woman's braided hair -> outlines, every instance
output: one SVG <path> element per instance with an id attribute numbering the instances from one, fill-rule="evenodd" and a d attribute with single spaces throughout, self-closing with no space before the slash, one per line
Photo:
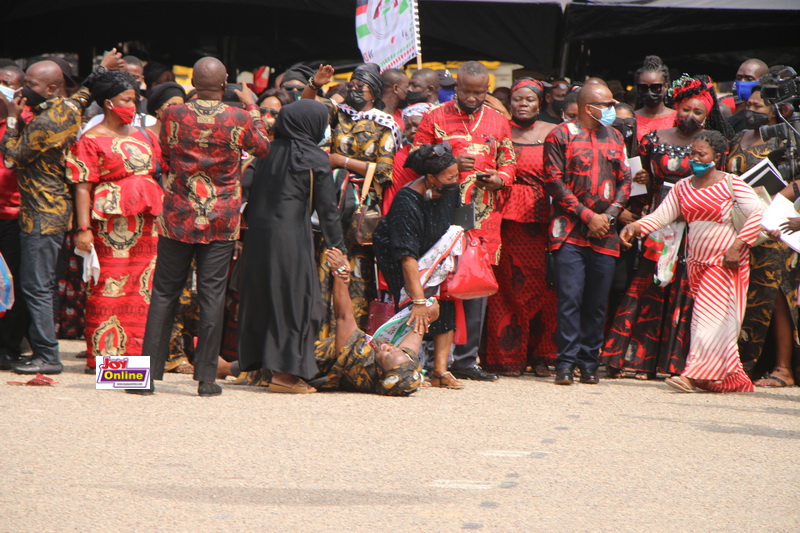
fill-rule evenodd
<path id="1" fill-rule="evenodd" d="M 699 75 L 694 77 L 684 74 L 674 82 L 668 94 L 676 104 L 686 99 L 700 96 L 702 92 L 710 95 L 713 103 L 705 122 L 705 129 L 718 131 L 725 137 L 723 138 L 730 140 L 735 134 L 734 130 L 721 114 L 717 95 L 713 85 L 713 81 L 708 75 Z"/>
<path id="2" fill-rule="evenodd" d="M 719 132 L 715 130 L 703 130 L 696 134 L 693 141 L 703 141 L 709 144 L 716 154 L 721 156 L 718 168 L 723 169 L 726 159 L 728 148 L 728 143 L 724 136 Z"/>
<path id="3" fill-rule="evenodd" d="M 670 83 L 669 70 L 660 57 L 655 55 L 645 56 L 643 64 L 635 73 L 635 83 L 639 83 L 640 77 L 645 72 L 655 72 L 660 73 L 663 77 L 664 83 L 668 85 Z"/>

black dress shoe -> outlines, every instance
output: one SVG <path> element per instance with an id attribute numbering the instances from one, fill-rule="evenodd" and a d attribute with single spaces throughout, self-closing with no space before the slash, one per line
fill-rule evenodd
<path id="1" fill-rule="evenodd" d="M 457 379 L 465 379 L 479 381 L 496 381 L 499 379 L 497 375 L 487 373 L 478 365 L 477 365 L 464 369 L 452 369 L 451 372 Z"/>
<path id="2" fill-rule="evenodd" d="M 214 382 L 200 382 L 198 388 L 198 395 L 202 397 L 208 397 L 221 395 L 222 391 L 222 388 Z"/>
<path id="3" fill-rule="evenodd" d="M 574 380 L 574 374 L 572 369 L 560 369 L 556 371 L 556 375 L 554 383 L 558 385 L 572 385 Z"/>
<path id="4" fill-rule="evenodd" d="M 149 388 L 143 389 L 125 389 L 125 393 L 140 395 L 153 395 L 155 390 L 154 385 L 154 381 L 151 380 Z"/>
<path id="5" fill-rule="evenodd" d="M 84 370 L 84 374 L 91 375 L 96 375 L 96 368 L 85 367 Z"/>
<path id="6" fill-rule="evenodd" d="M 33 358 L 21 361 L 13 366 L 13 371 L 18 374 L 35 374 L 39 373 L 44 374 L 60 374 L 63 370 L 63 365 L 60 363 L 50 363 L 38 357 Z"/>
<path id="7" fill-rule="evenodd" d="M 599 380 L 596 370 L 584 370 L 581 372 L 580 383 L 587 384 L 598 384 Z"/>

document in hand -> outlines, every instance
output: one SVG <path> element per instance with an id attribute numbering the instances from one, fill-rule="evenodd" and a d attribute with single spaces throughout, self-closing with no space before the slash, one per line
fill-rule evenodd
<path id="1" fill-rule="evenodd" d="M 796 251 L 800 253 L 800 232 L 786 234 L 779 226 L 790 218 L 800 217 L 800 213 L 795 210 L 793 203 L 781 194 L 777 194 L 765 212 L 761 221 L 761 225 L 768 230 L 778 230 L 782 231 L 780 239 Z"/>
<path id="2" fill-rule="evenodd" d="M 764 187 L 770 195 L 776 195 L 788 185 L 784 180 L 777 169 L 768 158 L 764 158 L 763 160 L 751 169 L 740 176 L 740 178 L 753 188 L 760 186 Z"/>
<path id="3" fill-rule="evenodd" d="M 632 181 L 637 172 L 643 169 L 642 168 L 641 159 L 639 155 L 635 157 L 628 158 L 628 164 L 630 168 L 631 177 Z M 647 186 L 633 181 L 631 183 L 631 191 L 630 196 L 632 197 L 647 194 Z"/>

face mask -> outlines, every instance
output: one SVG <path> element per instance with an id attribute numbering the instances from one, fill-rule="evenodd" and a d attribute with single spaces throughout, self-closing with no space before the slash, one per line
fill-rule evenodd
<path id="1" fill-rule="evenodd" d="M 408 91 L 406 95 L 406 99 L 407 105 L 411 105 L 422 102 L 426 101 L 426 99 L 421 91 Z"/>
<path id="2" fill-rule="evenodd" d="M 701 177 L 707 173 L 711 168 L 715 166 L 715 164 L 713 161 L 709 163 L 702 163 L 691 160 L 689 162 L 692 169 L 694 176 Z"/>
<path id="3" fill-rule="evenodd" d="M 331 130 L 330 125 L 328 125 L 325 130 L 323 138 L 318 144 L 318 146 L 323 146 L 327 144 L 330 141 L 331 137 Z"/>
<path id="4" fill-rule="evenodd" d="M 601 117 L 602 118 L 598 119 L 592 115 L 592 117 L 599 122 L 602 126 L 607 127 L 612 125 L 616 119 L 616 110 L 613 106 L 608 108 L 601 109 L 594 106 L 589 106 L 595 109 L 601 110 Z"/>
<path id="5" fill-rule="evenodd" d="M 449 194 L 454 193 L 459 190 L 459 182 L 450 183 L 440 186 L 442 187 L 437 188 L 437 192 L 441 194 Z"/>
<path id="6" fill-rule="evenodd" d="M 522 128 L 528 128 L 534 125 L 538 118 L 538 114 L 531 118 L 523 120 L 516 118 L 513 119 L 514 124 Z"/>
<path id="7" fill-rule="evenodd" d="M 753 88 L 760 82 L 756 81 L 736 81 L 734 90 L 739 98 L 742 102 L 746 102 L 748 100 L 752 93 Z"/>
<path id="8" fill-rule="evenodd" d="M 755 112 L 751 110 L 747 109 L 742 112 L 743 117 L 742 121 L 747 129 L 755 130 L 767 124 L 769 119 L 768 115 L 763 113 Z"/>
<path id="9" fill-rule="evenodd" d="M 469 106 L 459 99 L 457 99 L 458 107 L 463 111 L 468 114 L 473 114 L 479 110 L 482 106 L 482 103 L 475 106 Z"/>
<path id="10" fill-rule="evenodd" d="M 112 105 L 111 110 L 120 120 L 124 124 L 129 124 L 133 121 L 136 111 L 135 106 L 123 107 L 117 107 Z"/>
<path id="11" fill-rule="evenodd" d="M 678 116 L 675 120 L 675 125 L 677 129 L 681 132 L 686 135 L 691 135 L 703 128 L 703 125 L 698 122 L 693 116 L 685 117 Z"/>
<path id="12" fill-rule="evenodd" d="M 557 116 L 562 114 L 564 110 L 565 106 L 565 102 L 562 100 L 553 100 L 551 105 L 556 115 Z"/>
<path id="13" fill-rule="evenodd" d="M 627 140 L 633 136 L 633 126 L 629 126 L 621 119 L 615 119 L 614 124 L 613 122 L 613 127 L 622 134 L 624 139 Z"/>
<path id="14" fill-rule="evenodd" d="M 47 100 L 44 96 L 42 96 L 27 85 L 25 85 L 22 90 L 22 96 L 27 100 L 26 104 L 31 107 L 35 107 L 43 103 Z"/>
<path id="15" fill-rule="evenodd" d="M 642 102 L 645 107 L 655 107 L 659 105 L 663 101 L 663 97 L 661 93 L 655 93 L 648 91 L 644 93 L 639 93 L 639 96 Z"/>
<path id="16" fill-rule="evenodd" d="M 349 90 L 345 99 L 345 103 L 357 111 L 361 110 L 368 104 L 364 97 L 364 93 L 361 91 L 353 90 Z"/>
<path id="17" fill-rule="evenodd" d="M 298 101 L 301 99 L 303 90 L 302 88 L 290 87 L 288 88 L 284 88 L 284 89 L 290 96 L 294 101 Z"/>

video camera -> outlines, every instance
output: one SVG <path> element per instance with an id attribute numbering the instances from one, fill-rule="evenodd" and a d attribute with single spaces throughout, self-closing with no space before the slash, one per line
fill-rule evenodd
<path id="1" fill-rule="evenodd" d="M 800 77 L 792 67 L 785 67 L 779 71 L 768 74 L 760 79 L 761 97 L 765 103 L 773 106 L 780 122 L 774 125 L 762 126 L 759 130 L 760 137 L 765 142 L 773 138 L 787 142 L 787 147 L 785 152 L 787 163 L 778 165 L 778 169 L 787 181 L 791 180 L 800 175 L 800 160 L 797 149 L 797 142 L 800 138 Z"/>

